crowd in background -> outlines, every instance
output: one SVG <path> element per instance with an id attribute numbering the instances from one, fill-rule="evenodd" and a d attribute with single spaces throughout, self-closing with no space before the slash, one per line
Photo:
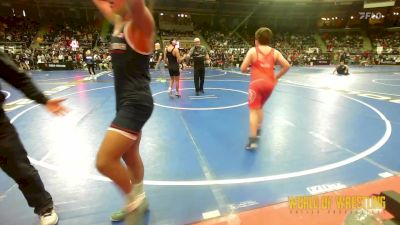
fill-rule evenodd
<path id="1" fill-rule="evenodd" d="M 353 54 L 358 54 L 362 52 L 363 48 L 363 38 L 361 34 L 357 32 L 353 32 L 355 33 L 348 33 L 350 34 L 342 33 L 325 33 L 321 34 L 321 38 L 325 43 L 328 52 L 344 51 L 349 52 Z"/>
<path id="2" fill-rule="evenodd" d="M 370 38 L 372 43 L 373 48 L 382 47 L 383 49 L 383 53 L 394 53 L 399 54 L 400 48 L 400 32 L 375 32 L 370 34 Z"/>
<path id="3" fill-rule="evenodd" d="M 61 24 L 48 24 L 40 28 L 39 23 L 23 17 L 0 17 L 0 46 L 4 44 L 6 51 L 22 69 L 28 70 L 40 68 L 39 64 L 48 63 L 72 63 L 73 67 L 79 69 L 85 67 L 85 52 L 88 48 L 92 50 L 98 69 L 110 69 L 112 65 L 108 47 L 109 36 L 101 35 L 101 27 L 88 24 L 65 23 Z M 368 37 L 372 45 L 372 51 L 364 51 L 365 38 L 358 32 L 336 33 L 321 33 L 319 35 L 327 50 L 324 54 L 319 46 L 316 34 L 312 33 L 301 34 L 297 33 L 282 33 L 276 32 L 270 46 L 279 49 L 292 65 L 312 65 L 315 60 L 329 60 L 333 63 L 337 63 L 341 55 L 345 55 L 349 63 L 358 64 L 366 61 L 370 64 L 378 64 L 386 62 L 396 62 L 400 60 L 400 32 L 371 32 Z M 200 35 L 205 39 L 205 44 L 208 48 L 212 67 L 236 67 L 242 62 L 248 49 L 254 45 L 254 31 L 244 29 L 233 33 L 223 28 L 210 27 L 198 25 L 191 30 L 180 31 L 176 29 L 167 30 L 159 29 L 159 37 L 194 37 Z M 190 18 L 180 18 L 180 25 L 192 25 Z M 376 54 L 377 47 L 382 47 L 382 54 Z M 80 44 L 78 48 L 71 47 L 74 41 Z M 181 55 L 187 54 L 188 49 L 181 49 Z"/>
<path id="4" fill-rule="evenodd" d="M 193 31 L 185 31 L 169 30 L 158 30 L 158 34 L 161 36 L 168 37 L 174 37 L 179 39 L 181 37 L 191 37 L 195 35 Z"/>
<path id="5" fill-rule="evenodd" d="M 81 46 L 87 46 L 85 47 L 93 46 L 97 40 L 99 36 L 99 32 L 97 28 L 93 25 L 86 24 L 86 25 L 77 24 L 69 23 L 64 23 L 62 24 L 54 24 L 48 25 L 45 32 L 41 35 L 43 40 L 40 41 L 42 45 L 51 44 L 57 44 L 61 47 L 70 46 L 72 40 L 78 40 Z"/>
<path id="6" fill-rule="evenodd" d="M 39 24 L 26 18 L 15 17 L 5 18 L 0 18 L 0 45 L 3 45 L 4 50 L 14 61 L 21 69 L 27 70 L 40 69 L 40 64 L 45 64 L 52 63 L 56 64 L 61 63 L 71 63 L 74 69 L 83 69 L 85 66 L 85 52 L 89 49 L 94 49 L 93 52 L 98 69 L 111 69 L 111 58 L 108 52 L 108 36 L 104 37 L 100 36 L 100 28 L 93 25 L 85 24 L 87 25 L 69 23 L 57 24 L 48 24 L 39 32 Z M 75 47 L 73 42 L 78 43 Z"/>
<path id="7" fill-rule="evenodd" d="M 21 69 L 28 70 L 34 70 L 41 69 L 41 64 L 65 64 L 70 63 L 74 69 L 84 69 L 86 64 L 85 59 L 85 52 L 89 49 L 83 48 L 77 49 L 76 51 L 66 48 L 62 50 L 53 48 L 49 46 L 37 49 L 33 49 L 27 48 L 20 51 L 16 51 L 4 50 L 14 61 Z M 107 70 L 111 68 L 111 57 L 107 49 L 102 49 L 98 48 L 93 51 L 93 56 L 97 66 L 97 69 L 101 70 L 103 69 Z"/>
<path id="8" fill-rule="evenodd" d="M 238 37 L 234 34 L 225 33 L 220 31 L 216 31 L 206 30 L 205 29 L 201 31 L 202 36 L 204 37 L 210 48 L 216 50 L 222 48 L 227 48 L 227 47 L 231 48 L 248 47 L 248 43 L 246 43 L 239 37 Z"/>
<path id="9" fill-rule="evenodd" d="M 25 47 L 29 46 L 32 41 L 36 35 L 39 27 L 39 23 L 31 20 L 24 17 L 0 17 L 0 42 L 11 42 L 13 43 L 18 42 L 22 43 Z"/>

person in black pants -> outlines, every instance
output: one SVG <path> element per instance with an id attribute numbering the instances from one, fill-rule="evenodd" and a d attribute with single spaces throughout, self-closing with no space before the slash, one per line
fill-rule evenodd
<path id="1" fill-rule="evenodd" d="M 19 188 L 27 201 L 29 206 L 34 208 L 34 212 L 39 215 L 40 225 L 53 225 L 57 223 L 58 217 L 54 210 L 52 197 L 46 190 L 40 177 L 37 170 L 33 167 L 28 158 L 27 153 L 14 127 L 10 122 L 2 107 L 0 109 L 0 168 L 17 183 Z M 63 115 L 67 110 L 60 104 L 65 99 L 54 99 L 50 100 L 37 89 L 29 77 L 25 72 L 21 72 L 6 54 L 0 52 L 0 77 L 5 81 L 21 91 L 29 98 L 36 101 L 37 103 L 45 105 L 49 111 L 56 115 Z M 0 91 L 0 105 L 2 106 L 6 98 Z"/>
<path id="2" fill-rule="evenodd" d="M 342 63 L 347 64 L 347 53 L 346 52 L 342 52 L 342 54 L 340 56 L 339 62 L 341 63 L 344 62 Z"/>
<path id="3" fill-rule="evenodd" d="M 195 46 L 191 48 L 189 53 L 189 57 L 192 57 L 194 64 L 194 81 L 196 93 L 197 97 L 198 96 L 200 92 L 204 94 L 204 88 L 203 90 L 205 75 L 205 61 L 206 59 L 208 65 L 210 61 L 209 55 L 206 48 L 204 46 L 200 45 L 200 39 L 195 37 L 194 42 Z"/>

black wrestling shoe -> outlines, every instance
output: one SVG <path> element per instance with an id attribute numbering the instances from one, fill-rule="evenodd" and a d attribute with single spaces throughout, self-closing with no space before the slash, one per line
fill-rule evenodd
<path id="1" fill-rule="evenodd" d="M 251 137 L 250 136 L 248 144 L 245 146 L 246 150 L 254 150 L 258 148 L 258 138 L 256 137 L 253 138 Z"/>

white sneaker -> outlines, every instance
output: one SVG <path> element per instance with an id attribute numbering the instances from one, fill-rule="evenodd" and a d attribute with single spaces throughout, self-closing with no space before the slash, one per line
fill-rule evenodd
<path id="1" fill-rule="evenodd" d="M 39 221 L 40 219 L 40 225 L 56 225 L 58 221 L 58 216 L 53 208 L 50 212 L 45 213 L 41 215 L 40 216 Z"/>
<path id="2" fill-rule="evenodd" d="M 138 197 L 131 201 L 130 202 L 128 198 L 126 204 L 122 210 L 112 213 L 110 218 L 112 222 L 122 221 L 131 213 L 132 213 L 138 210 L 140 211 L 147 210 L 148 206 L 148 202 L 145 196 L 145 193 L 143 193 L 137 196 Z"/>
<path id="3" fill-rule="evenodd" d="M 146 198 L 145 198 L 141 204 L 133 211 L 129 212 L 124 209 L 117 212 L 112 213 L 111 217 L 110 218 L 112 222 L 116 222 L 125 220 L 126 218 L 130 216 L 132 218 L 133 216 L 133 218 L 137 217 L 138 218 L 133 220 L 135 221 L 139 221 L 139 219 L 143 217 L 144 211 L 145 213 L 148 209 L 148 202 Z M 135 223 L 138 224 L 143 224 L 141 223 Z"/>

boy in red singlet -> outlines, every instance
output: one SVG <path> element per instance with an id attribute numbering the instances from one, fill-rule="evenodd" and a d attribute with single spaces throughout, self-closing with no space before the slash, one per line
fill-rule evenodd
<path id="1" fill-rule="evenodd" d="M 267 28 L 259 28 L 255 34 L 255 43 L 256 47 L 251 48 L 248 52 L 241 66 L 241 72 L 248 72 L 249 65 L 252 65 L 251 76 L 251 81 L 249 87 L 249 108 L 250 112 L 249 116 L 250 124 L 250 133 L 249 142 L 246 146 L 246 150 L 252 150 L 257 148 L 258 144 L 258 137 L 261 132 L 261 126 L 263 119 L 263 113 L 262 109 L 264 104 L 271 94 L 277 82 L 289 69 L 290 65 L 280 52 L 268 46 L 270 44 L 272 37 L 272 31 Z M 280 65 L 281 69 L 276 75 L 274 69 L 275 64 Z"/>

